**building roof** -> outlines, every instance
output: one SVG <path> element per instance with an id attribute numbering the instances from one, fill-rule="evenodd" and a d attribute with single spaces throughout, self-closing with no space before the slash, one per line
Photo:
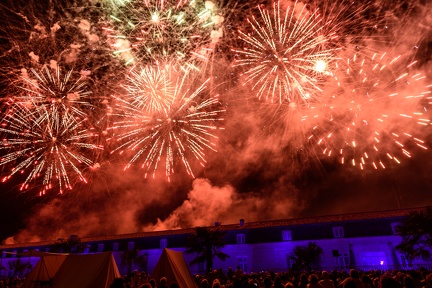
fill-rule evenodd
<path id="1" fill-rule="evenodd" d="M 226 231 L 245 230 L 276 227 L 284 227 L 304 225 L 331 223 L 355 221 L 390 218 L 398 218 L 406 216 L 412 212 L 425 210 L 425 206 L 420 208 L 402 209 L 394 210 L 367 212 L 346 214 L 309 217 L 286 219 L 272 220 L 252 222 L 248 222 L 232 224 L 220 225 L 221 231 Z M 126 239 L 130 240 L 142 238 L 159 237 L 165 237 L 173 235 L 185 235 L 194 233 L 195 229 L 193 228 L 189 228 L 183 229 L 157 231 L 151 231 L 112 235 L 89 237 L 85 237 L 81 238 L 81 242 L 85 243 L 107 241 L 117 241 Z M 45 246 L 49 246 L 53 244 L 54 240 L 50 241 L 47 241 L 0 245 L 0 249 L 7 250 L 18 248 L 27 248 Z"/>

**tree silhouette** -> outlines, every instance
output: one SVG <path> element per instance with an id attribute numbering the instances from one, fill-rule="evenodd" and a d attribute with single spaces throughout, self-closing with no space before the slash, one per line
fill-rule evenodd
<path id="1" fill-rule="evenodd" d="M 320 260 L 323 253 L 323 249 L 314 242 L 309 242 L 307 246 L 296 246 L 293 251 L 288 257 L 294 261 L 292 269 L 299 271 L 305 269 L 310 272 L 312 270 L 312 266 L 318 265 Z"/>
<path id="2" fill-rule="evenodd" d="M 402 224 L 396 227 L 397 234 L 402 237 L 401 243 L 396 246 L 396 249 L 403 253 L 411 264 L 414 259 L 430 260 L 432 258 L 430 249 L 432 248 L 432 207 L 429 207 L 421 211 L 415 211 L 409 214 L 407 218 L 402 223 Z"/>
<path id="3" fill-rule="evenodd" d="M 50 247 L 51 252 L 60 253 L 80 253 L 84 252 L 85 249 L 89 247 L 87 244 L 81 242 L 80 238 L 76 235 L 71 235 L 69 239 L 58 238 Z"/>
<path id="4" fill-rule="evenodd" d="M 225 246 L 224 236 L 226 235 L 226 232 L 220 231 L 220 227 L 214 227 L 210 228 L 206 227 L 196 227 L 195 233 L 189 236 L 187 243 L 187 248 L 185 252 L 189 254 L 193 253 L 197 254 L 195 258 L 189 264 L 206 263 L 206 272 L 211 272 L 213 268 L 213 259 L 215 256 L 223 261 L 230 257 L 220 250 Z"/>
<path id="5" fill-rule="evenodd" d="M 123 251 L 121 258 L 122 265 L 126 266 L 127 268 L 127 273 L 131 275 L 133 265 L 135 264 L 138 265 L 142 265 L 145 261 L 145 256 L 143 255 L 139 255 L 139 249 L 135 248 L 132 249 Z"/>
<path id="6" fill-rule="evenodd" d="M 8 262 L 10 270 L 14 271 L 13 272 L 13 276 L 19 276 L 21 277 L 23 273 L 26 269 L 31 269 L 32 267 L 33 266 L 29 263 L 25 263 L 20 259 L 18 257 L 18 259 Z"/>

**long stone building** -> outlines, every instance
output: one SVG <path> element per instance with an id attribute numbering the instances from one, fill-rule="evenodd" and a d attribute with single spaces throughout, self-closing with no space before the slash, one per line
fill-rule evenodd
<path id="1" fill-rule="evenodd" d="M 420 209 L 398 210 L 338 215 L 254 222 L 247 222 L 247 219 L 241 219 L 235 224 L 221 225 L 215 222 L 219 229 L 226 232 L 225 239 L 226 244 L 222 251 L 230 256 L 226 261 L 221 261 L 215 257 L 214 268 L 221 268 L 225 271 L 230 267 L 235 269 L 238 265 L 246 272 L 269 271 L 285 271 L 290 268 L 293 263 L 289 256 L 296 246 L 307 246 L 309 242 L 314 242 L 323 249 L 324 253 L 318 269 L 337 270 L 342 270 L 354 267 L 361 270 L 380 269 L 409 269 L 423 267 L 432 270 L 432 263 L 417 260 L 409 265 L 405 257 L 394 248 L 401 242 L 401 237 L 397 235 L 395 227 L 403 221 L 409 213 Z M 140 266 L 132 268 L 152 273 L 164 247 L 184 252 L 188 236 L 195 232 L 194 228 L 186 229 L 136 233 L 96 237 L 81 238 L 81 241 L 89 246 L 84 253 L 95 253 L 105 251 L 112 251 L 121 273 L 126 273 L 126 268 L 121 261 L 121 256 L 124 251 L 136 248 L 145 260 Z M 13 275 L 13 270 L 8 263 L 18 260 L 35 265 L 39 259 L 38 257 L 25 257 L 20 254 L 33 250 L 49 252 L 54 240 L 50 242 L 26 243 L 0 246 L 0 264 L 4 269 L 0 269 L 0 276 Z M 191 274 L 202 273 L 205 268 L 201 265 L 190 265 Z M 184 254 L 187 264 L 196 256 L 192 254 Z"/>

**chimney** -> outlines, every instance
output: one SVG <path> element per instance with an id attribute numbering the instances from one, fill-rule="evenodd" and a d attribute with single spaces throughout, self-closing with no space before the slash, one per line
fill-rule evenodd
<path id="1" fill-rule="evenodd" d="M 215 226 L 220 226 L 220 222 L 218 221 L 216 221 L 214 225 Z"/>
<path id="2" fill-rule="evenodd" d="M 245 219 L 244 221 L 244 219 L 240 219 L 240 226 L 244 226 Z"/>

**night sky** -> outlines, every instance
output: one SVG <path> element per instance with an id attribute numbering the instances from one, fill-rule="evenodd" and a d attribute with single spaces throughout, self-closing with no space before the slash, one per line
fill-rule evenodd
<path id="1" fill-rule="evenodd" d="M 19 187 L 26 175 L 16 175 L 6 182 L 0 184 L 0 241 L 8 243 L 57 239 L 74 234 L 84 237 L 166 229 L 186 228 L 213 224 L 217 221 L 223 224 L 235 223 L 242 218 L 246 221 L 255 221 L 432 206 L 432 126 L 402 126 L 404 122 L 392 121 L 386 129 L 395 130 L 402 127 L 423 140 L 427 150 L 404 143 L 412 157 L 401 158 L 401 163 L 392 162 L 383 169 L 361 169 L 348 163 L 342 165 L 337 157 L 323 155 L 322 148 L 306 138 L 314 131 L 308 126 L 302 126 L 287 112 L 287 106 L 268 103 L 259 99 L 232 65 L 238 55 L 232 51 L 239 42 L 233 40 L 237 29 L 247 29 L 242 20 L 252 13 L 259 15 L 254 5 L 225 1 L 220 13 L 224 15 L 224 32 L 228 39 L 220 38 L 216 55 L 221 55 L 209 70 L 217 84 L 215 90 L 220 94 L 221 104 L 226 110 L 223 131 L 218 133 L 217 152 L 206 151 L 206 164 L 204 168 L 190 158 L 195 178 L 190 177 L 177 156 L 175 164 L 175 172 L 168 183 L 165 178 L 163 164 L 157 169 L 155 178 L 144 179 L 144 171 L 135 165 L 124 171 L 128 154 L 109 154 L 114 147 L 101 136 L 105 150 L 94 156 L 98 169 L 85 169 L 88 184 L 75 181 L 73 190 L 67 190 L 61 195 L 54 189 L 39 197 L 40 183 L 33 183 L 30 189 L 20 191 Z M 121 58 L 113 56 L 109 41 L 102 28 L 109 25 L 109 11 L 115 9 L 115 1 L 89 0 L 64 1 L 54 0 L 42 5 L 36 0 L 24 4 L 11 0 L 4 0 L 0 6 L 1 16 L 0 39 L 0 86 L 4 103 L 18 93 L 23 68 L 41 69 L 53 60 L 70 69 L 91 71 L 88 82 L 95 96 L 95 106 L 102 108 L 92 115 L 104 129 L 106 104 L 102 100 L 121 93 L 121 84 L 127 71 Z M 413 69 L 426 76 L 421 85 L 425 86 L 432 83 L 432 12 L 432 6 L 426 1 L 399 1 L 369 1 L 367 7 L 352 21 L 341 22 L 339 32 L 344 35 L 341 45 L 356 35 L 367 35 L 347 44 L 345 53 L 360 53 L 371 50 L 403 55 L 416 63 Z M 7 164 L 0 166 L 2 177 L 12 166 Z M 331 4 L 317 2 L 324 12 Z M 331 90 L 334 84 L 324 83 L 324 91 Z M 397 153 L 393 145 L 388 144 L 389 153 Z M 385 105 L 376 105 L 375 109 L 388 109 Z M 425 111 L 426 118 L 432 119 L 430 112 Z M 53 31 L 55 24 L 62 28 Z M 388 81 L 386 74 L 381 81 Z M 2 114 L 7 110 L 3 104 Z"/>

